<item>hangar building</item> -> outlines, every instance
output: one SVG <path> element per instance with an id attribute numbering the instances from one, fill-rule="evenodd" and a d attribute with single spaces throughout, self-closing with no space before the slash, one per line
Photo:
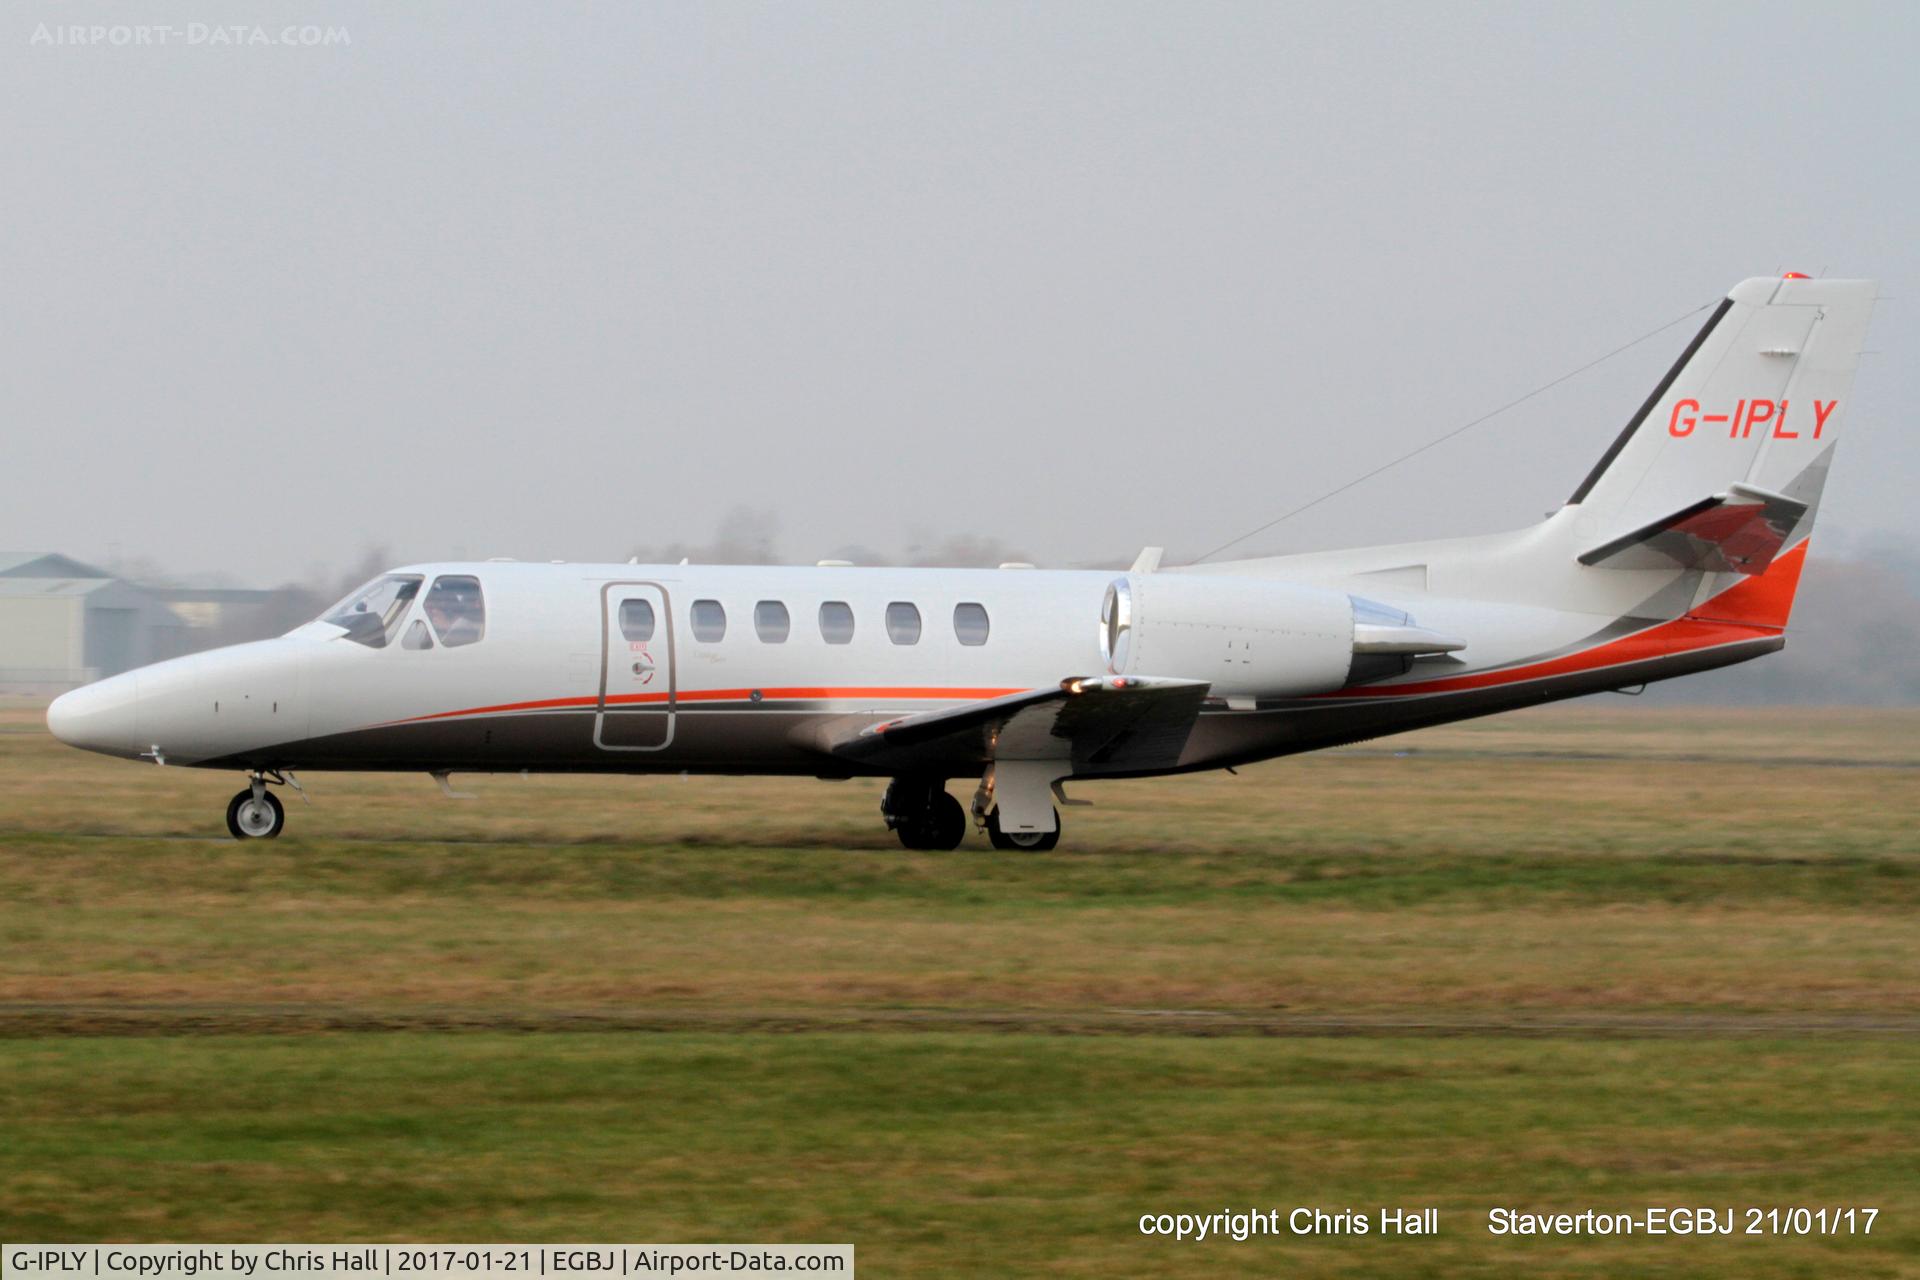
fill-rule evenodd
<path id="1" fill-rule="evenodd" d="M 196 648 L 188 621 L 155 593 L 116 578 L 105 570 L 53 553 L 0 553 L 0 692 L 54 693 Z"/>

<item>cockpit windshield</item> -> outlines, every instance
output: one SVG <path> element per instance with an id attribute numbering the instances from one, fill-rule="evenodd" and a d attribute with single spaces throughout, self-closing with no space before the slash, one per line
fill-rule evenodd
<path id="1" fill-rule="evenodd" d="M 320 620 L 346 629 L 346 638 L 373 648 L 384 648 L 396 634 L 409 606 L 419 591 L 424 578 L 418 575 L 389 574 L 377 579 L 360 588 L 323 613 Z"/>

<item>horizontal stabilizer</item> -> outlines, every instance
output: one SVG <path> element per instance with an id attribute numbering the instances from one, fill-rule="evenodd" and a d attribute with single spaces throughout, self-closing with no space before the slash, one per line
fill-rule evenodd
<path id="1" fill-rule="evenodd" d="M 1809 507 L 1807 503 L 1786 495 L 1736 483 L 1727 492 L 1702 499 L 1666 517 L 1579 555 L 1581 564 L 1615 569 L 1688 569 L 1756 575 L 1766 572 Z"/>
<path id="2" fill-rule="evenodd" d="M 1210 685 L 1204 681 L 1142 677 L 1069 678 L 1056 685 L 906 717 L 837 734 L 821 744 L 834 755 L 903 771 L 949 766 L 974 766 L 1005 759 L 1048 759 L 1109 768 L 1167 768 L 1177 763 Z"/>

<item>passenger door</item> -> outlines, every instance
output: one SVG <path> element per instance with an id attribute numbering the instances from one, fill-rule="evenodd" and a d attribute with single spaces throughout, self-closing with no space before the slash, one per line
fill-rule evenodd
<path id="1" fill-rule="evenodd" d="M 663 586 L 652 582 L 616 582 L 603 585 L 601 596 L 603 658 L 594 733 L 595 746 L 607 751 L 658 751 L 669 745 L 673 738 L 676 688 L 671 607 Z"/>

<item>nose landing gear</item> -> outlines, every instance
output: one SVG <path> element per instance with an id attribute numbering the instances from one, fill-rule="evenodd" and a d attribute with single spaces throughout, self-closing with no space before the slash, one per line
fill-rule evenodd
<path id="1" fill-rule="evenodd" d="M 276 838 L 284 828 L 285 818 L 284 808 L 278 798 L 268 791 L 262 774 L 256 772 L 251 778 L 249 787 L 235 795 L 227 805 L 226 820 L 228 831 L 236 840 Z"/>
<path id="2" fill-rule="evenodd" d="M 234 795 L 227 808 L 226 820 L 229 833 L 236 839 L 259 839 L 277 837 L 284 827 L 284 809 L 277 797 L 261 788 L 257 792 L 251 788 Z"/>

